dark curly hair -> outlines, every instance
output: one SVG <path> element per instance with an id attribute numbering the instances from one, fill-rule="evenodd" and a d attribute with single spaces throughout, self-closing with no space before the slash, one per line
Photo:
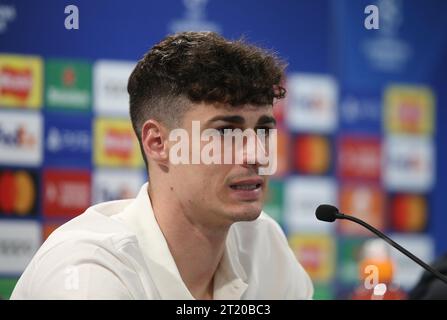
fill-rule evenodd
<path id="1" fill-rule="evenodd" d="M 238 107 L 248 104 L 255 105 L 273 105 L 274 99 L 282 99 L 285 95 L 285 88 L 281 86 L 284 75 L 286 64 L 272 53 L 255 46 L 248 44 L 243 40 L 229 41 L 214 32 L 184 32 L 169 36 L 149 50 L 138 63 L 130 76 L 127 87 L 130 97 L 130 115 L 133 127 L 142 148 L 141 131 L 143 123 L 151 118 L 161 122 L 170 127 L 178 124 L 191 102 L 195 103 L 204 102 L 214 104 L 222 104 Z M 147 164 L 144 152 L 142 152 L 144 160 Z"/>

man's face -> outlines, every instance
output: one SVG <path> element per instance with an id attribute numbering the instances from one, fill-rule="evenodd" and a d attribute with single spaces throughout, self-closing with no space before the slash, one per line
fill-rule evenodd
<path id="1" fill-rule="evenodd" d="M 197 121 L 195 126 L 196 130 L 199 123 L 201 135 L 208 129 L 217 129 L 222 135 L 212 137 L 220 140 L 221 149 L 218 157 L 222 160 L 218 163 L 205 164 L 201 160 L 199 164 L 169 164 L 170 176 L 174 178 L 173 190 L 181 204 L 183 211 L 192 214 L 191 218 L 200 223 L 221 226 L 225 226 L 238 221 L 248 221 L 256 219 L 259 215 L 262 209 L 266 195 L 268 176 L 259 174 L 259 163 L 247 163 L 247 149 L 238 147 L 235 143 L 235 139 L 225 140 L 225 129 L 256 130 L 263 129 L 267 132 L 276 127 L 272 112 L 272 106 L 246 106 L 239 108 L 209 105 L 203 103 L 196 105 L 184 114 L 181 128 L 188 132 L 189 140 L 189 159 L 192 160 L 192 152 L 203 151 L 206 145 L 210 146 L 210 141 L 200 141 L 199 148 L 194 150 L 192 146 L 193 132 L 193 121 Z M 233 156 L 230 164 L 224 163 L 224 148 L 229 148 Z M 243 154 L 243 162 L 236 162 L 235 153 Z M 252 137 L 258 144 L 259 140 L 254 133 Z M 170 149 L 177 143 L 170 141 Z M 245 148 L 248 139 L 244 139 Z M 268 148 L 268 144 L 260 144 Z M 262 149 L 265 153 L 270 151 Z"/>

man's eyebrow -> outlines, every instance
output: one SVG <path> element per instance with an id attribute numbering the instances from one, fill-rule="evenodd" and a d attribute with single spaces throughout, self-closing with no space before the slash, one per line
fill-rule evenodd
<path id="1" fill-rule="evenodd" d="M 276 120 L 275 118 L 271 116 L 263 115 L 258 120 L 257 125 L 262 125 L 272 123 L 274 125 L 276 125 Z"/>
<path id="2" fill-rule="evenodd" d="M 212 118 L 208 121 L 206 122 L 210 123 L 218 121 L 222 121 L 231 123 L 240 124 L 244 124 L 246 120 L 242 117 L 238 115 L 230 115 L 228 116 L 216 116 Z M 273 123 L 271 124 L 276 125 L 276 121 L 274 117 L 265 115 L 263 115 L 257 120 L 257 125 L 263 125 Z"/>
<path id="3" fill-rule="evenodd" d="M 218 121 L 223 121 L 231 123 L 239 124 L 243 124 L 245 123 L 245 119 L 242 117 L 238 115 L 231 115 L 227 116 L 216 116 L 207 121 L 209 123 L 215 122 Z"/>

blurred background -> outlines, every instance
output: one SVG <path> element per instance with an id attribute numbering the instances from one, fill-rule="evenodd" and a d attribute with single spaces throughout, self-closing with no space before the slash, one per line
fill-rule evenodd
<path id="1" fill-rule="evenodd" d="M 283 228 L 295 253 L 315 282 L 315 299 L 351 299 L 363 284 L 365 262 L 378 252 L 385 260 L 378 264 L 386 283 L 405 293 L 415 285 L 423 270 L 393 248 L 385 255 L 381 247 L 368 242 L 372 234 L 350 223 L 323 223 L 315 219 L 314 212 L 319 203 L 329 203 L 374 225 L 424 260 L 430 262 L 447 252 L 447 213 L 443 206 L 447 193 L 446 149 L 447 91 L 447 1 L 438 0 L 313 0 L 303 1 L 247 0 L 83 1 L 46 0 L 42 1 L 0 1 L 0 296 L 8 298 L 18 278 L 39 246 L 56 227 L 81 213 L 91 204 L 114 199 L 133 197 L 147 178 L 128 116 L 127 79 L 135 64 L 149 48 L 170 33 L 188 30 L 211 30 L 233 39 L 243 36 L 250 42 L 275 51 L 289 63 L 287 78 L 288 97 L 274 108 L 279 124 L 279 168 L 271 183 L 269 199 L 265 209 Z M 376 5 L 379 10 L 378 30 L 365 10 L 368 5 Z"/>

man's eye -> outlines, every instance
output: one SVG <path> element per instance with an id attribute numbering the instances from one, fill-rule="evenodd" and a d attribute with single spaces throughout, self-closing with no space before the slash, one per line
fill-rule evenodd
<path id="1" fill-rule="evenodd" d="M 256 133 L 259 137 L 260 135 L 269 136 L 270 134 L 270 130 L 274 128 L 266 127 L 258 127 L 260 128 L 256 128 Z"/>
<path id="2" fill-rule="evenodd" d="M 223 128 L 218 128 L 215 130 L 219 131 L 220 135 L 228 135 L 232 133 L 234 129 L 233 127 L 221 127 Z"/>

